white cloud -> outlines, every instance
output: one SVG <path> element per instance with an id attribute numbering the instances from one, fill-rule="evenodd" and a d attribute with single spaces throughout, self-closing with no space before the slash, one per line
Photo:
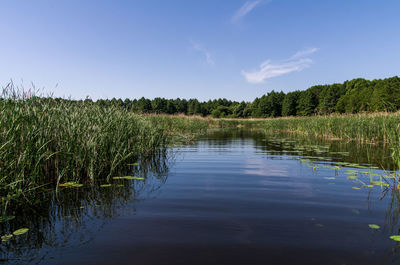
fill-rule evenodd
<path id="1" fill-rule="evenodd" d="M 258 5 L 263 1 L 259 0 L 256 0 L 254 1 L 248 1 L 234 14 L 232 18 L 232 22 L 235 23 L 239 21 L 249 13 Z"/>
<path id="2" fill-rule="evenodd" d="M 259 70 L 251 71 L 250 72 L 242 71 L 242 74 L 246 79 L 249 83 L 261 83 L 268 79 L 296 71 L 301 71 L 306 68 L 310 67 L 313 62 L 308 56 L 318 51 L 317 47 L 305 50 L 299 51 L 288 59 L 277 63 L 272 63 L 271 60 L 267 60 L 262 63 Z"/>
<path id="3" fill-rule="evenodd" d="M 308 55 L 312 54 L 319 50 L 318 48 L 311 48 L 309 49 L 300 51 L 295 54 L 290 58 L 293 59 L 304 57 Z"/>
<path id="4" fill-rule="evenodd" d="M 209 51 L 202 45 L 198 43 L 194 42 L 192 42 L 192 47 L 195 51 L 199 52 L 204 55 L 205 61 L 208 65 L 209 65 L 213 66 L 215 63 L 215 61 L 210 51 Z"/>

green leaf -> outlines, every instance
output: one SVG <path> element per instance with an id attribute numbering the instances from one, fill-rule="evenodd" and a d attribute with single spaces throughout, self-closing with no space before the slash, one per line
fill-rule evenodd
<path id="1" fill-rule="evenodd" d="M 71 188 L 76 188 L 81 187 L 84 185 L 76 182 L 67 182 L 65 183 L 60 184 L 60 186 Z"/>
<path id="2" fill-rule="evenodd" d="M 352 189 L 356 190 L 360 190 L 362 188 L 358 187 L 352 187 Z"/>
<path id="3" fill-rule="evenodd" d="M 135 180 L 133 179 L 139 180 L 143 180 L 144 178 L 132 176 L 124 176 L 122 177 L 113 177 L 113 179 L 118 180 L 123 180 L 121 179 L 130 180 Z"/>
<path id="4" fill-rule="evenodd" d="M 13 236 L 12 234 L 8 234 L 1 236 L 1 240 L 4 242 L 5 242 L 11 239 Z"/>
<path id="5" fill-rule="evenodd" d="M 109 184 L 104 184 L 102 185 L 99 186 L 103 188 L 107 187 L 111 187 L 113 185 Z"/>
<path id="6" fill-rule="evenodd" d="M 400 235 L 393 235 L 389 237 L 391 238 L 390 239 L 394 240 L 395 241 L 399 241 L 400 243 Z"/>
<path id="7" fill-rule="evenodd" d="M 350 180 L 356 180 L 357 178 L 357 176 L 348 176 L 347 179 Z"/>
<path id="8" fill-rule="evenodd" d="M 369 224 L 369 227 L 372 229 L 380 229 L 380 226 L 375 224 Z"/>
<path id="9" fill-rule="evenodd" d="M 19 229 L 13 232 L 13 235 L 18 236 L 16 235 L 21 235 L 26 233 L 30 230 L 27 228 L 23 228 Z"/>
<path id="10" fill-rule="evenodd" d="M 0 223 L 9 221 L 15 218 L 15 216 L 1 216 L 0 219 Z"/>

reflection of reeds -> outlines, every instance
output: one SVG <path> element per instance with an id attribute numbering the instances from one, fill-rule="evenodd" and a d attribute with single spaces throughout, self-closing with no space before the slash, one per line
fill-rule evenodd
<path id="1" fill-rule="evenodd" d="M 122 215 L 132 215 L 137 212 L 136 205 L 143 201 L 156 195 L 158 191 L 167 180 L 169 167 L 172 162 L 169 153 L 162 152 L 141 162 L 139 166 L 135 166 L 130 170 L 129 174 L 137 176 L 144 180 L 111 180 L 112 186 L 106 190 L 98 185 L 86 185 L 79 189 L 60 187 L 58 192 L 52 191 L 30 197 L 38 201 L 33 205 L 22 205 L 13 212 L 16 216 L 12 221 L 0 223 L 0 234 L 3 235 L 22 227 L 30 227 L 29 233 L 2 243 L 0 247 L 0 260 L 9 262 L 13 264 L 37 264 L 43 259 L 48 261 L 47 252 L 49 248 L 56 252 L 55 250 L 62 252 L 72 246 L 84 245 L 97 236 L 106 221 Z"/>

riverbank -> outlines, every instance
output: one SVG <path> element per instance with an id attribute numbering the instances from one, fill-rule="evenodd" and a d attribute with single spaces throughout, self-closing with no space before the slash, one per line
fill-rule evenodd
<path id="1" fill-rule="evenodd" d="M 286 132 L 302 134 L 329 139 L 350 140 L 372 143 L 376 142 L 392 144 L 398 140 L 400 125 L 400 112 L 393 113 L 383 112 L 369 114 L 351 114 L 303 117 L 289 117 L 258 119 L 237 119 L 231 118 L 223 119 L 208 117 L 177 115 L 144 115 L 157 123 L 161 123 L 167 128 L 169 132 L 176 133 L 191 132 L 189 133 L 203 132 L 211 128 L 238 128 L 242 127 L 247 128 L 256 128 L 271 132 Z"/>

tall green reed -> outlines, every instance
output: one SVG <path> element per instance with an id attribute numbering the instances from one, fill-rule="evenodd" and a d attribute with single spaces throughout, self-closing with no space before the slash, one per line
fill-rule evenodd
<path id="1" fill-rule="evenodd" d="M 0 104 L 0 194 L 2 198 L 2 206 L 6 207 L 8 203 L 31 191 L 35 191 L 46 184 L 53 186 L 66 181 L 81 181 L 94 180 L 101 177 L 109 177 L 124 166 L 128 161 L 136 161 L 145 157 L 150 156 L 166 146 L 169 141 L 169 136 L 162 124 L 155 123 L 145 117 L 136 115 L 117 107 L 100 107 L 90 102 L 38 97 L 34 92 L 18 90 L 11 84 L 2 89 Z"/>

